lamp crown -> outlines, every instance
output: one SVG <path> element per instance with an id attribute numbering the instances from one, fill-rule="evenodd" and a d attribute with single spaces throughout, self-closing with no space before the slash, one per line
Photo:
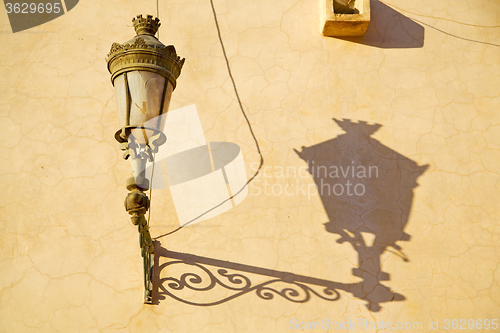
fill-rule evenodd
<path id="1" fill-rule="evenodd" d="M 154 18 L 154 20 L 152 15 L 147 15 L 146 19 L 145 17 L 144 19 L 142 15 L 137 15 L 137 17 L 133 18 L 132 21 L 137 35 L 149 34 L 150 35 L 154 36 L 158 30 L 161 24 L 158 18 Z"/>

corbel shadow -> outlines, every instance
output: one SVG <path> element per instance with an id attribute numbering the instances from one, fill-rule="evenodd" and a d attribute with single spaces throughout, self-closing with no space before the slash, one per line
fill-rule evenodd
<path id="1" fill-rule="evenodd" d="M 423 48 L 425 31 L 424 27 L 381 2 L 377 0 L 371 0 L 370 6 L 371 16 L 369 25 L 364 36 L 360 37 L 336 37 L 336 38 L 351 42 L 357 43 L 369 46 L 381 48 Z"/>

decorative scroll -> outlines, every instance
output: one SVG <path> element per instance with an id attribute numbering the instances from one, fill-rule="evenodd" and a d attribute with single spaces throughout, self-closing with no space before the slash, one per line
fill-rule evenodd
<path id="1" fill-rule="evenodd" d="M 217 269 L 218 277 L 211 271 L 199 263 L 183 260 L 168 261 L 160 267 L 160 271 L 171 265 L 182 264 L 198 268 L 203 272 L 202 275 L 190 272 L 183 273 L 180 278 L 168 277 L 161 279 L 159 284 L 160 294 L 165 294 L 181 302 L 192 305 L 201 306 L 206 306 L 217 305 L 254 291 L 259 298 L 266 300 L 272 300 L 276 294 L 290 301 L 296 303 L 304 303 L 310 300 L 312 294 L 324 300 L 331 301 L 335 301 L 339 299 L 340 295 L 334 287 L 323 284 L 324 289 L 320 293 L 303 283 L 296 281 L 289 276 L 274 278 L 268 281 L 254 285 L 252 285 L 250 278 L 240 273 L 231 273 L 226 269 L 221 268 Z M 205 303 L 195 302 L 183 299 L 173 293 L 186 288 L 195 291 L 200 292 L 213 290 L 219 286 L 227 290 L 236 292 L 232 295 L 219 300 Z M 286 284 L 286 287 L 277 287 L 278 284 Z"/>

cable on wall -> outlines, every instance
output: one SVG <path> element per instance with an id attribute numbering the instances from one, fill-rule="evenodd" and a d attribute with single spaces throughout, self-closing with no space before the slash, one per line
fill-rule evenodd
<path id="1" fill-rule="evenodd" d="M 500 25 L 490 26 L 480 25 L 467 23 L 439 17 L 435 17 L 427 15 L 411 12 L 407 10 L 398 7 L 394 5 L 381 0 L 378 0 L 382 3 L 393 8 L 413 15 L 430 18 L 448 21 L 451 22 L 463 25 L 478 27 L 485 28 L 500 28 Z"/>
<path id="2" fill-rule="evenodd" d="M 405 10 L 381 0 L 378 0 L 382 3 L 392 8 L 414 15 L 430 18 L 449 21 L 452 22 L 463 25 L 485 28 L 500 28 L 500 26 L 485 26 L 473 24 L 466 23 L 452 20 L 451 19 L 435 17 L 411 12 Z M 409 17 L 412 21 L 417 22 L 424 25 L 450 36 L 467 41 L 483 44 L 500 47 L 500 44 L 497 44 L 483 41 L 475 40 L 464 37 L 459 36 L 445 31 L 431 25 L 423 22 L 414 18 Z"/>
<path id="3" fill-rule="evenodd" d="M 259 173 L 264 163 L 264 159 L 257 139 L 247 115 L 243 107 L 233 75 L 231 69 L 221 34 L 216 12 L 214 5 L 213 0 L 210 0 L 210 2 L 217 31 L 218 37 L 222 50 L 229 76 L 231 80 L 236 97 L 242 114 L 246 122 L 260 158 L 259 166 L 254 174 L 249 178 L 244 186 L 237 192 L 217 205 L 206 211 L 190 221 L 185 223 L 174 230 L 167 233 L 159 236 L 154 239 L 158 239 L 165 236 L 170 235 L 180 230 L 184 227 L 194 222 L 203 216 L 227 202 L 231 200 L 245 189 L 253 179 L 255 179 Z M 157 1 L 157 17 L 159 17 L 158 0 Z"/>

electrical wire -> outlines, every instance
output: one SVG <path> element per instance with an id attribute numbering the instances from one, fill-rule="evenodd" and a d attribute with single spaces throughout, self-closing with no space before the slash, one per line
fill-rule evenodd
<path id="1" fill-rule="evenodd" d="M 222 38 L 215 8 L 213 0 L 210 0 L 212 10 L 217 31 L 219 40 L 223 53 L 227 68 L 239 106 L 247 124 L 255 144 L 260 157 L 260 164 L 254 175 L 250 178 L 248 180 L 243 188 L 229 198 L 225 200 L 218 205 L 203 213 L 172 231 L 155 238 L 156 239 L 172 234 L 180 230 L 184 227 L 190 224 L 233 198 L 245 189 L 245 188 L 258 174 L 264 162 L 263 156 L 257 139 L 249 121 L 248 117 L 245 112 L 240 98 L 238 92 L 234 78 L 232 74 L 229 62 Z M 418 16 L 449 21 L 459 24 L 477 27 L 488 28 L 498 28 L 499 26 L 484 26 L 456 21 L 444 18 L 434 17 L 426 15 L 414 13 L 403 9 L 380 0 L 379 1 L 393 8 Z M 450 36 L 467 41 L 480 43 L 488 45 L 500 47 L 500 45 L 498 44 L 474 40 L 452 34 L 421 21 L 413 18 L 410 19 Z M 157 0 L 157 16 L 159 19 L 159 6 L 158 4 L 159 0 Z M 154 171 L 154 163 L 153 165 L 153 173 Z M 158 38 L 159 36 L 159 30 L 158 32 Z"/>
<path id="2" fill-rule="evenodd" d="M 156 16 L 159 20 L 159 0 L 156 0 L 156 4 L 157 14 Z M 157 32 L 158 36 L 158 40 L 160 37 L 160 28 L 158 28 Z"/>
<path id="3" fill-rule="evenodd" d="M 463 25 L 478 27 L 485 28 L 500 28 L 500 25 L 492 26 L 488 26 L 473 24 L 457 21 L 445 18 L 435 17 L 427 15 L 415 13 L 398 7 L 394 5 L 381 0 L 378 1 L 386 5 L 399 10 L 413 15 L 430 18 L 448 21 L 451 22 Z"/>
<path id="4" fill-rule="evenodd" d="M 259 166 L 253 176 L 249 178 L 244 186 L 237 192 L 217 205 L 208 210 L 189 221 L 180 226 L 174 230 L 167 233 L 159 236 L 154 239 L 157 239 L 166 236 L 170 235 L 180 230 L 184 227 L 196 221 L 201 217 L 205 215 L 224 204 L 232 199 L 244 190 L 253 179 L 255 179 L 259 173 L 264 163 L 264 159 L 257 139 L 247 115 L 243 107 L 230 66 L 230 64 L 227 55 L 222 38 L 216 12 L 214 5 L 213 0 L 210 0 L 210 2 L 217 31 L 218 37 L 222 50 L 229 76 L 231 80 L 233 87 L 241 112 L 243 115 L 248 127 L 255 144 L 258 153 L 260 157 L 260 161 Z"/>
<path id="5" fill-rule="evenodd" d="M 378 0 L 382 3 L 390 7 L 410 14 L 424 17 L 453 22 L 458 24 L 471 26 L 485 28 L 499 28 L 500 26 L 484 26 L 473 24 L 466 23 L 453 20 L 449 19 L 430 16 L 411 12 L 400 8 L 394 5 L 384 2 L 386 1 Z M 499 47 L 500 47 L 500 44 L 498 44 L 482 41 L 475 40 L 463 37 L 447 32 L 422 21 L 409 17 L 410 20 L 420 23 L 426 26 L 453 37 L 467 41 Z"/>
<path id="6" fill-rule="evenodd" d="M 250 178 L 248 180 L 243 188 L 229 198 L 225 200 L 218 205 L 203 213 L 172 231 L 155 238 L 156 239 L 172 234 L 180 230 L 184 227 L 194 222 L 199 218 L 220 206 L 233 198 L 246 188 L 245 187 L 258 175 L 263 165 L 264 161 L 262 153 L 257 139 L 249 121 L 248 117 L 245 112 L 240 98 L 238 92 L 234 78 L 232 74 L 229 62 L 222 38 L 215 8 L 213 0 L 210 0 L 212 10 L 220 44 L 222 49 L 227 68 L 240 109 L 244 117 L 254 141 L 260 158 L 260 164 L 254 175 Z M 499 28 L 500 26 L 485 26 L 456 21 L 450 19 L 430 16 L 422 14 L 414 13 L 385 2 L 386 1 L 378 0 L 382 3 L 390 7 L 413 15 L 447 21 L 463 25 L 485 28 Z M 494 46 L 500 47 L 499 44 L 492 43 L 470 39 L 452 34 L 421 21 L 413 18 L 410 19 L 443 33 L 456 38 L 468 41 Z M 159 0 L 156 1 L 157 9 L 157 16 L 159 19 Z M 159 29 L 158 31 L 158 39 L 159 37 Z"/>
<path id="7" fill-rule="evenodd" d="M 475 40 L 467 38 L 452 34 L 428 24 L 416 19 L 412 18 L 409 18 L 414 21 L 422 24 L 438 31 L 450 36 L 467 41 L 479 43 L 493 46 L 500 47 L 500 44 L 498 44 L 487 42 Z"/>

